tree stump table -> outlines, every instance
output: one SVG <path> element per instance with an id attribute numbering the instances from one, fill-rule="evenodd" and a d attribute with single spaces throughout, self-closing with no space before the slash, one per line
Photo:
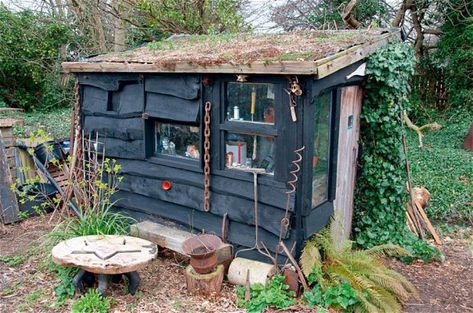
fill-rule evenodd
<path id="1" fill-rule="evenodd" d="M 157 245 L 149 241 L 139 238 L 129 236 L 111 235 L 95 235 L 89 236 L 77 237 L 63 241 L 56 245 L 52 250 L 53 261 L 57 264 L 63 266 L 79 267 L 80 271 L 75 277 L 73 281 L 75 288 L 80 292 L 84 292 L 83 282 L 90 282 L 94 277 L 95 273 L 98 277 L 98 289 L 101 294 L 105 295 L 108 280 L 108 276 L 112 276 L 112 282 L 119 282 L 124 275 L 128 278 L 128 290 L 130 294 L 135 294 L 139 284 L 140 278 L 137 271 L 143 268 L 153 259 L 157 256 Z"/>

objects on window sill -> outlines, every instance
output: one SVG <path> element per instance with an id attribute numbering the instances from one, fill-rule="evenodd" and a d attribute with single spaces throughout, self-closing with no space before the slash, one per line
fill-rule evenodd
<path id="1" fill-rule="evenodd" d="M 200 156 L 199 146 L 200 138 L 199 127 L 179 124 L 164 123 L 156 122 L 155 126 L 156 140 L 156 155 L 166 155 L 181 158 L 199 160 Z"/>
<path id="2" fill-rule="evenodd" d="M 270 124 L 274 125 L 274 105 L 275 97 L 273 84 L 265 83 L 235 83 L 231 82 L 227 86 L 226 121 L 243 121 L 248 122 Z M 269 109 L 273 113 L 270 120 L 267 120 L 267 112 Z"/>

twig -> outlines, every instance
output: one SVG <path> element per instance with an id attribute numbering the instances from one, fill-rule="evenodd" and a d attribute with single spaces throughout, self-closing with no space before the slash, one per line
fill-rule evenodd
<path id="1" fill-rule="evenodd" d="M 304 289 L 307 291 L 311 290 L 310 289 L 305 279 L 305 277 L 303 273 L 298 264 L 285 244 L 284 243 L 283 241 L 280 241 L 279 244 L 283 249 L 289 259 L 294 266 L 295 267 Z"/>

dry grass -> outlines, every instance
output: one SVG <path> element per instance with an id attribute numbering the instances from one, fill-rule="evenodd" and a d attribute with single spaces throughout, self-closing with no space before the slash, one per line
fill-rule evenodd
<path id="1" fill-rule="evenodd" d="M 364 30 L 344 31 L 304 31 L 274 34 L 231 34 L 188 36 L 175 36 L 163 41 L 151 43 L 144 47 L 120 53 L 112 53 L 91 58 L 89 62 L 147 63 L 171 67 L 175 64 L 185 62 L 202 66 L 224 64 L 248 64 L 254 62 L 261 62 L 268 63 L 290 61 L 314 61 L 344 50 L 353 46 L 378 40 L 382 31 L 378 29 L 371 31 Z"/>

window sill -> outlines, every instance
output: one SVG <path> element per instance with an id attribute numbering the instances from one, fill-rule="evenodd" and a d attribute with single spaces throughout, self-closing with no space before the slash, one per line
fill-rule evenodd
<path id="1" fill-rule="evenodd" d="M 201 160 L 193 160 L 189 159 L 189 160 L 164 156 L 152 156 L 147 158 L 147 162 L 148 161 L 154 164 L 162 165 L 174 168 L 190 170 L 199 173 L 203 173 L 203 171 L 201 165 Z"/>

